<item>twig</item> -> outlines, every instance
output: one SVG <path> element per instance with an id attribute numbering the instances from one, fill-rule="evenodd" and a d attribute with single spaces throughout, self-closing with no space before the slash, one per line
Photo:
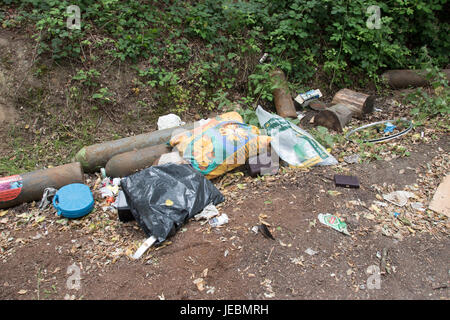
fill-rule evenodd
<path id="1" fill-rule="evenodd" d="M 271 250 L 267 259 L 266 260 L 266 264 L 268 262 L 272 253 L 274 249 L 274 245 Z"/>

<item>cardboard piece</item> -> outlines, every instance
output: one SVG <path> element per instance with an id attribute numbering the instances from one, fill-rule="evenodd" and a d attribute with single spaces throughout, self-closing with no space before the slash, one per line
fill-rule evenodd
<path id="1" fill-rule="evenodd" d="M 447 175 L 438 187 L 428 208 L 438 213 L 446 215 L 448 217 L 450 217 L 450 175 Z"/>

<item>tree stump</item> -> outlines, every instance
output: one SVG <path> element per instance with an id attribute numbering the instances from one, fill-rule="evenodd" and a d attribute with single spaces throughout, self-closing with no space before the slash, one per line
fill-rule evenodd
<path id="1" fill-rule="evenodd" d="M 342 104 L 336 104 L 322 111 L 314 117 L 314 125 L 319 126 L 317 125 L 323 126 L 329 129 L 332 129 L 341 133 L 346 124 L 350 121 L 352 117 L 352 113 L 351 109 L 348 105 Z"/>
<path id="2" fill-rule="evenodd" d="M 359 119 L 363 119 L 366 114 L 373 112 L 374 106 L 375 96 L 361 93 L 348 89 L 342 89 L 336 93 L 332 101 L 332 104 L 339 104 L 341 103 L 346 105 L 351 111 L 353 116 Z"/>

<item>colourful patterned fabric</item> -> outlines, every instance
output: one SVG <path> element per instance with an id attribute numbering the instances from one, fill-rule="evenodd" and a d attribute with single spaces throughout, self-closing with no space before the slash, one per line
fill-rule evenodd
<path id="1" fill-rule="evenodd" d="M 245 164 L 246 160 L 250 157 L 254 156 L 261 152 L 265 152 L 271 140 L 271 137 L 260 135 L 259 128 L 245 124 L 241 116 L 236 112 L 229 112 L 216 117 L 205 124 L 190 131 L 181 133 L 173 137 L 170 141 L 170 145 L 178 148 L 184 159 L 188 160 L 194 168 L 202 173 L 209 179 L 215 178 L 235 168 Z"/>

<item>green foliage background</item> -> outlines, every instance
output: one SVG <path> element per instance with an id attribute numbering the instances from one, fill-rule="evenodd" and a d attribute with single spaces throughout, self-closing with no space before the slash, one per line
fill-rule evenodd
<path id="1" fill-rule="evenodd" d="M 447 0 L 389 0 L 385 1 L 353 0 L 312 0 L 308 1 L 260 0 L 237 1 L 225 0 L 175 1 L 162 0 L 154 1 L 135 0 L 123 1 L 115 0 L 49 1 L 29 0 L 1 0 L 2 8 L 12 5 L 20 9 L 21 14 L 18 20 L 35 22 L 36 39 L 39 43 L 39 54 L 49 54 L 55 60 L 67 59 L 83 60 L 82 50 L 94 45 L 103 47 L 106 54 L 119 60 L 134 63 L 143 59 L 148 60 L 150 67 L 139 71 L 143 84 L 164 89 L 167 93 L 180 90 L 179 84 L 190 86 L 192 90 L 185 93 L 193 105 L 211 107 L 226 104 L 231 88 L 245 93 L 244 103 L 250 104 L 259 98 L 271 100 L 271 87 L 266 75 L 268 67 L 257 63 L 262 53 L 267 52 L 273 57 L 272 66 L 281 67 L 287 74 L 290 82 L 297 89 L 307 88 L 305 84 L 320 73 L 324 82 L 339 88 L 354 83 L 353 79 L 358 78 L 357 86 L 365 86 L 370 81 L 378 81 L 380 72 L 387 68 L 418 67 L 420 49 L 427 45 L 429 55 L 437 66 L 444 67 L 448 62 L 450 47 L 448 36 L 450 30 L 446 14 L 449 10 Z M 82 30 L 67 30 L 66 25 L 66 9 L 71 3 L 81 7 Z M 381 9 L 381 29 L 370 29 L 365 25 L 369 17 L 366 9 L 371 5 L 378 5 Z M 102 35 L 102 42 L 94 44 L 87 37 L 92 34 Z"/>

